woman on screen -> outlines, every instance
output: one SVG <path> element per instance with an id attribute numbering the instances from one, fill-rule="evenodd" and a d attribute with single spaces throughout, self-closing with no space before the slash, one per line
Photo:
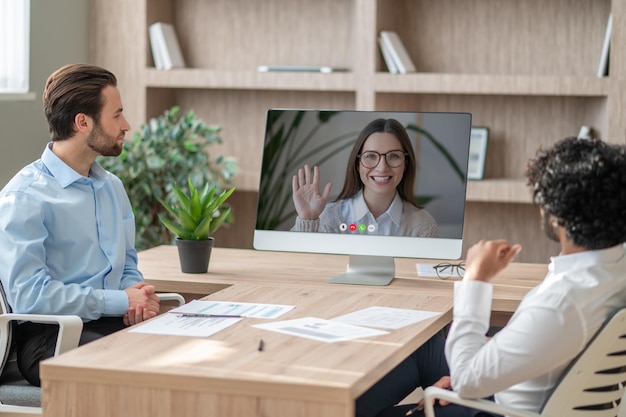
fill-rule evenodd
<path id="1" fill-rule="evenodd" d="M 293 199 L 298 216 L 291 231 L 316 232 L 354 233 L 381 235 L 396 235 L 426 237 L 436 237 L 438 233 L 437 225 L 433 217 L 425 210 L 415 203 L 413 193 L 416 168 L 416 160 L 413 148 L 408 135 L 403 126 L 395 119 L 376 119 L 368 124 L 359 135 L 349 157 L 343 189 L 335 201 L 329 203 L 328 199 L 332 184 L 328 183 L 321 192 L 320 187 L 320 171 L 318 166 L 311 167 L 305 164 L 292 179 Z"/>

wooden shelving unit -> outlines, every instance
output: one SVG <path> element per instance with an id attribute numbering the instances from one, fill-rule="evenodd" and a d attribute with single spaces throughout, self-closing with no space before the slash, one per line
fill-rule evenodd
<path id="1" fill-rule="evenodd" d="M 208 122 L 222 125 L 223 153 L 237 157 L 241 170 L 236 179 L 238 190 L 234 198 L 236 223 L 218 237 L 218 246 L 251 247 L 266 109 L 276 107 L 406 111 L 460 111 L 473 113 L 473 125 L 490 127 L 485 180 L 469 182 L 465 237 L 468 245 L 480 238 L 507 238 L 525 245 L 519 261 L 544 262 L 559 249 L 544 238 L 523 177 L 524 164 L 540 146 L 548 146 L 562 137 L 576 135 L 581 125 L 590 125 L 599 136 L 611 142 L 626 142 L 625 81 L 626 2 L 615 0 L 375 0 L 265 0 L 91 0 L 90 61 L 111 69 L 118 76 L 127 116 L 135 128 L 175 104 L 193 110 Z M 157 21 L 174 23 L 188 68 L 162 72 L 153 68 L 148 39 L 148 26 Z M 395 76 L 386 72 L 375 38 L 380 30 L 394 30 L 400 35 L 419 72 Z M 257 73 L 257 66 L 268 65 L 329 65 L 351 69 L 347 72 L 329 74 Z M 609 77 L 596 77 L 608 13 L 614 14 Z"/>

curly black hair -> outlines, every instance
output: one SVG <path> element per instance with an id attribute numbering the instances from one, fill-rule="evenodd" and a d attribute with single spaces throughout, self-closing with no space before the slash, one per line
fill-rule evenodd
<path id="1" fill-rule="evenodd" d="M 625 145 L 609 144 L 598 139 L 587 139 L 581 140 L 574 137 L 568 137 L 556 143 L 551 149 L 538 151 L 535 159 L 530 160 L 526 169 L 526 175 L 533 194 L 533 202 L 544 210 L 544 216 L 553 215 L 559 224 L 565 228 L 567 239 L 575 245 L 589 249 L 601 249 L 613 246 L 626 241 L 626 149 Z"/>

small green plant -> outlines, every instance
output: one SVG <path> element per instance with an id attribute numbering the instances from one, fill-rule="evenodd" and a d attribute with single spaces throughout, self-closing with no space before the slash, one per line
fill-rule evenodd
<path id="1" fill-rule="evenodd" d="M 159 219 L 168 229 L 180 239 L 185 240 L 207 240 L 223 225 L 232 221 L 231 208 L 224 204 L 234 191 L 235 187 L 220 192 L 216 186 L 210 186 L 207 182 L 200 193 L 189 177 L 187 183 L 189 193 L 185 193 L 181 187 L 174 185 L 173 190 L 176 200 L 176 204 L 171 204 L 159 198 L 161 204 L 174 219 L 174 221 L 170 220 L 165 213 L 159 213 Z"/>
<path id="2" fill-rule="evenodd" d="M 136 231 L 136 246 L 139 251 L 160 245 L 172 244 L 175 238 L 159 219 L 159 214 L 166 212 L 158 198 L 173 204 L 176 200 L 173 189 L 173 184 L 184 184 L 190 176 L 196 187 L 207 183 L 221 190 L 231 186 L 233 177 L 238 169 L 234 158 L 222 156 L 215 149 L 221 142 L 221 126 L 213 124 L 207 124 L 192 111 L 182 113 L 177 105 L 157 117 L 151 119 L 134 134 L 132 140 L 125 143 L 122 154 L 118 157 L 101 158 L 100 162 L 105 168 L 120 178 L 130 199 L 135 217 Z"/>

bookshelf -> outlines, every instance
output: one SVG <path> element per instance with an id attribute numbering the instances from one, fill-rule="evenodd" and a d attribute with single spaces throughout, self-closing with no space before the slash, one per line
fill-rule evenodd
<path id="1" fill-rule="evenodd" d="M 623 93 L 626 82 L 626 2 L 615 0 L 371 0 L 269 0 L 262 2 L 231 0 L 90 0 L 90 62 L 108 67 L 118 75 L 126 112 L 133 128 L 175 104 L 194 109 L 202 119 L 222 125 L 223 153 L 236 156 L 241 170 L 236 179 L 238 190 L 232 198 L 237 222 L 219 236 L 217 246 L 251 247 L 265 111 L 271 107 L 293 107 L 370 110 L 466 111 L 473 114 L 473 125 L 489 126 L 490 134 L 484 180 L 470 182 L 467 195 L 466 234 L 468 245 L 480 238 L 507 238 L 525 245 L 519 259 L 525 262 L 543 262 L 559 248 L 544 238 L 523 177 L 523 165 L 539 146 L 547 146 L 564 136 L 575 135 L 583 124 L 592 126 L 602 139 L 614 142 L 626 142 L 626 97 Z M 175 26 L 188 68 L 162 71 L 153 68 L 147 28 L 156 21 L 170 22 Z M 381 30 L 397 31 L 417 69 L 416 74 L 389 74 L 378 49 L 377 36 Z M 351 72 L 326 74 L 296 73 L 258 73 L 258 65 L 325 65 L 351 68 Z M 608 14 L 614 14 L 609 77 L 596 76 Z"/>

